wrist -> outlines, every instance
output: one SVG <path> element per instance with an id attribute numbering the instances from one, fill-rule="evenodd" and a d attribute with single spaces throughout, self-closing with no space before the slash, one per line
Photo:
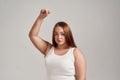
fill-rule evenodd
<path id="1" fill-rule="evenodd" d="M 42 17 L 38 16 L 38 20 L 43 21 L 45 19 Z"/>

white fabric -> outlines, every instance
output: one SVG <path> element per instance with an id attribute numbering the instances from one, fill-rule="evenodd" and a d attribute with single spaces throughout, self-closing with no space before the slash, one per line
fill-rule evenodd
<path id="1" fill-rule="evenodd" d="M 45 57 L 45 61 L 48 75 L 46 76 L 48 76 L 48 80 L 75 80 L 75 72 L 74 61 L 74 57 L 73 52 L 74 48 L 71 48 L 67 51 L 68 52 L 63 55 L 58 55 L 54 53 L 54 47 L 52 47 L 50 51 Z"/>

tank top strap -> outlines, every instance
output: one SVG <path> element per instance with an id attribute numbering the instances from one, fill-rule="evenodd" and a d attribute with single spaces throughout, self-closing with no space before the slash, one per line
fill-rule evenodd
<path id="1" fill-rule="evenodd" d="M 71 50 L 73 54 L 75 48 L 73 46 L 71 49 Z"/>
<path id="2" fill-rule="evenodd" d="M 70 56 L 68 57 L 72 57 L 71 58 L 74 63 L 75 58 L 74 60 L 74 49 L 76 48 L 73 47 L 71 48 L 70 49 L 70 53 L 69 54 Z"/>
<path id="3" fill-rule="evenodd" d="M 70 52 L 73 56 L 74 50 L 76 48 L 73 47 L 71 49 L 70 47 Z"/>

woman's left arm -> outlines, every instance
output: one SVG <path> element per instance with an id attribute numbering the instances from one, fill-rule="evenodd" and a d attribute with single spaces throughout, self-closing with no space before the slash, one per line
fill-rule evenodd
<path id="1" fill-rule="evenodd" d="M 86 61 L 85 57 L 81 51 L 77 48 L 75 48 L 74 53 L 75 61 L 74 65 L 75 63 L 75 72 L 76 80 L 86 80 Z"/>

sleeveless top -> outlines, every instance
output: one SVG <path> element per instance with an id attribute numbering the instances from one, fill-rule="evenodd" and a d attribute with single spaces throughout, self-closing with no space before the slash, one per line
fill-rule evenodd
<path id="1" fill-rule="evenodd" d="M 47 76 L 48 80 L 75 80 L 75 70 L 74 61 L 74 57 L 73 52 L 74 48 L 70 48 L 64 55 L 58 55 L 54 53 L 54 47 L 52 47 L 49 52 L 45 57 L 45 63 L 47 70 Z"/>

